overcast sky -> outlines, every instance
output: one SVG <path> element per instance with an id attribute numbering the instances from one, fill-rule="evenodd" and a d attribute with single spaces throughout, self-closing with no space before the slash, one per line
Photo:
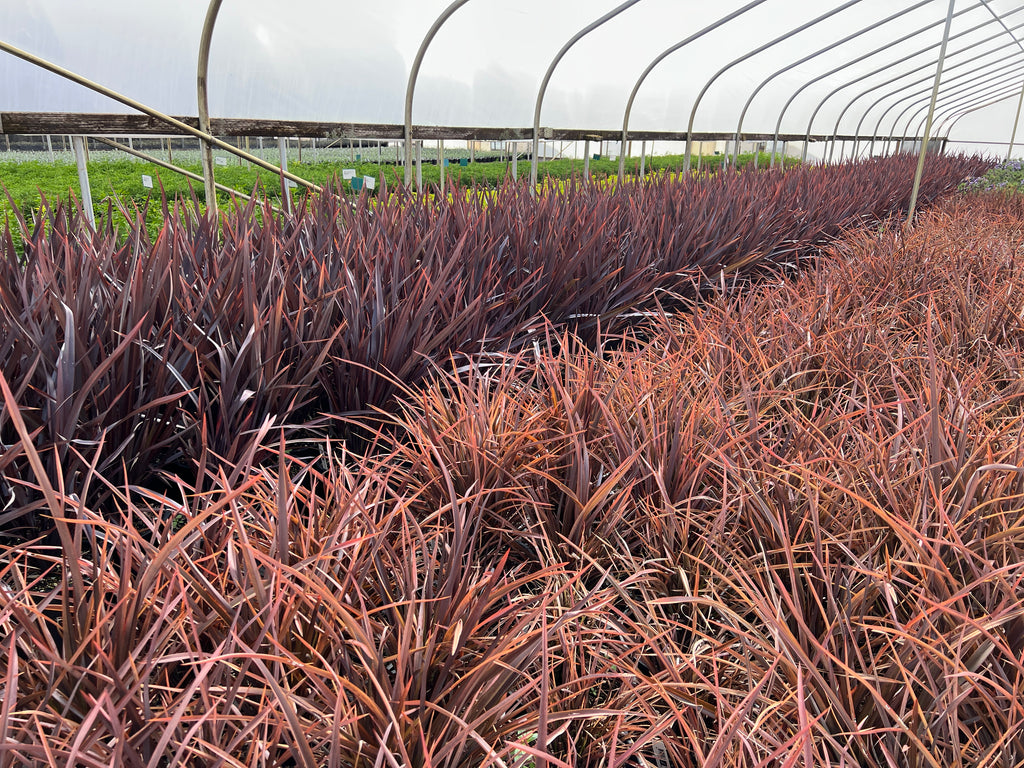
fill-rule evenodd
<path id="1" fill-rule="evenodd" d="M 270 0 L 224 0 L 212 46 L 210 87 L 212 115 L 400 123 L 408 70 L 424 33 L 449 0 L 297 0 L 284 4 Z M 696 114 L 696 130 L 734 131 L 748 96 L 767 79 L 744 118 L 744 130 L 773 131 L 785 101 L 800 92 L 783 118 L 782 131 L 804 132 L 815 108 L 814 132 L 831 132 L 844 109 L 841 130 L 852 133 L 863 116 L 865 133 L 880 119 L 887 134 L 897 118 L 914 132 L 923 116 L 948 1 L 932 0 L 914 11 L 915 0 L 860 0 L 844 11 L 726 70 L 708 90 Z M 583 26 L 619 5 L 623 0 L 471 0 L 440 30 L 423 63 L 414 110 L 415 122 L 461 125 L 529 126 L 540 79 L 557 50 Z M 101 3 L 78 0 L 0 0 L 0 38 L 76 71 L 163 111 L 195 115 L 195 65 L 206 0 L 105 0 Z M 559 127 L 620 128 L 627 97 L 640 73 L 660 53 L 750 0 L 640 0 L 575 46 L 555 72 L 545 102 L 541 124 Z M 718 70 L 789 30 L 841 6 L 850 0 L 765 0 L 760 5 L 666 58 L 652 73 L 638 95 L 631 127 L 684 131 L 698 92 Z M 992 100 L 1019 90 L 1024 79 L 1024 53 L 977 0 L 958 0 L 943 114 L 985 103 L 971 95 L 990 91 Z M 0 53 L 0 111 L 125 111 L 114 103 Z M 1017 96 L 958 121 L 953 138 L 986 142 L 1009 141 Z M 1016 35 L 1024 39 L 1024 4 L 1019 0 L 988 0 Z M 902 16 L 770 79 L 773 73 L 904 9 Z M 894 41 L 930 24 L 929 28 L 901 44 Z M 885 83 L 909 69 L 917 73 Z M 966 59 L 991 51 L 970 65 Z"/>

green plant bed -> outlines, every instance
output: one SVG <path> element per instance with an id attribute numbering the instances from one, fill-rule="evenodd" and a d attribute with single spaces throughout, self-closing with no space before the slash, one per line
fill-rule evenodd
<path id="1" fill-rule="evenodd" d="M 163 221 L 162 208 L 150 202 L 159 198 L 161 187 L 169 199 L 194 199 L 205 204 L 205 195 L 202 183 L 144 161 L 98 157 L 90 160 L 88 166 L 94 207 L 100 223 L 108 207 L 144 210 L 149 233 L 154 235 Z M 29 223 L 35 218 L 43 199 L 80 195 L 76 165 L 64 161 L 52 163 L 30 160 L 16 162 L 0 162 L 0 184 L 7 193 L 0 197 L 0 221 L 10 221 L 15 207 Z M 289 171 L 319 186 L 335 183 L 344 168 L 353 168 L 358 177 L 371 176 L 377 180 L 377 187 L 402 183 L 403 171 L 400 166 L 367 162 L 353 163 L 335 160 L 290 163 Z M 229 165 L 215 167 L 215 181 L 245 194 L 260 187 L 273 204 L 280 206 L 282 192 L 279 178 L 263 169 L 229 160 Z M 512 175 L 512 161 L 492 161 L 447 166 L 446 178 L 464 185 L 495 187 Z M 583 159 L 565 158 L 539 163 L 540 178 L 565 180 L 583 175 Z M 646 174 L 681 170 L 685 161 L 684 155 L 660 155 L 646 158 L 645 169 Z M 618 172 L 618 160 L 602 159 L 590 161 L 590 174 L 596 178 L 614 178 Z M 427 186 L 440 184 L 441 169 L 433 160 L 422 164 L 422 183 Z M 722 168 L 723 156 L 691 157 L 691 168 L 714 170 Z M 524 157 L 517 162 L 517 177 L 523 179 L 530 177 L 530 161 Z M 634 176 L 639 173 L 640 159 L 632 156 L 626 163 L 626 175 Z M 737 167 L 748 168 L 755 162 L 752 153 L 739 156 Z M 198 163 L 182 163 L 180 167 L 201 176 L 202 170 Z M 765 169 L 770 161 L 769 153 L 761 153 L 756 164 Z M 153 179 L 154 188 L 144 186 L 143 175 Z M 222 206 L 231 199 L 226 192 L 218 196 Z M 798 161 L 786 157 L 786 167 L 799 165 Z M 21 249 L 19 232 L 13 231 L 16 246 Z M 300 197 L 307 192 L 298 186 L 293 193 Z M 342 182 L 346 191 L 352 191 L 349 182 Z"/>
<path id="2" fill-rule="evenodd" d="M 968 192 L 982 192 L 998 190 L 1013 193 L 1024 191 L 1024 161 L 1017 159 L 1003 161 L 1004 162 L 989 169 L 984 175 L 970 179 L 962 184 L 960 190 Z"/>

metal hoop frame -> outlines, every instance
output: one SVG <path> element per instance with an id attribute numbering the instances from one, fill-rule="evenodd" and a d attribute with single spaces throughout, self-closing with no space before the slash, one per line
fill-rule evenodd
<path id="1" fill-rule="evenodd" d="M 211 135 L 208 102 L 208 76 L 211 41 L 222 0 L 210 0 L 200 41 L 196 83 L 199 129 L 9 44 L 0 42 L 0 49 L 173 126 L 177 130 L 202 141 L 203 176 L 209 208 L 216 213 L 216 188 L 213 178 L 212 148 L 216 147 L 314 190 L 318 187 Z M 961 108 L 942 117 L 944 127 L 950 130 L 961 116 L 985 107 L 976 102 L 998 95 L 997 103 L 1009 97 L 990 90 L 1020 76 L 1016 69 L 993 83 L 994 66 L 1006 71 L 1006 64 L 991 63 L 968 71 L 934 88 L 934 102 L 927 125 L 934 121 L 934 108 L 940 108 L 944 114 L 953 105 Z M 404 121 L 405 181 L 411 185 L 412 165 L 412 105 L 419 71 L 427 50 L 442 25 L 469 0 L 453 0 L 435 21 L 420 44 L 407 81 Z M 719 70 L 703 87 L 692 106 L 686 134 L 686 159 L 692 159 L 693 124 L 703 97 L 720 76 L 733 67 L 851 7 L 862 0 L 850 0 L 743 55 Z M 624 152 L 629 136 L 629 118 L 636 95 L 650 72 L 669 55 L 767 1 L 754 0 L 669 48 L 653 60 L 639 77 L 628 99 L 624 115 L 619 165 L 621 178 L 624 171 Z M 743 123 L 752 101 L 771 80 L 868 32 L 889 23 L 926 4 L 922 1 L 869 25 L 774 72 L 754 89 L 743 106 L 737 126 L 734 156 L 738 155 Z M 578 32 L 565 44 L 548 67 L 537 96 L 534 118 L 531 181 L 536 182 L 540 115 L 546 90 L 554 70 L 574 43 L 640 0 L 627 0 Z M 868 53 L 802 85 L 787 101 L 777 121 L 773 145 L 772 164 L 784 115 L 797 96 L 816 82 L 942 23 L 932 21 L 891 44 Z M 942 45 L 997 21 L 1024 53 L 1024 45 L 1012 34 L 1024 24 L 1009 28 L 1004 19 L 1024 10 L 1021 6 L 1001 15 L 992 9 L 986 0 L 979 2 L 994 18 L 958 34 L 944 36 Z M 813 112 L 806 131 L 809 138 L 815 116 L 832 96 L 851 85 L 933 49 L 934 44 L 848 82 L 826 95 Z M 921 70 L 920 66 L 857 95 L 842 110 L 833 135 L 833 153 L 842 119 L 857 101 L 865 95 Z M 888 93 L 865 109 L 855 132 L 853 153 L 857 155 L 857 140 L 866 117 L 877 105 L 923 82 L 919 80 Z M 1001 51 L 1006 46 L 999 46 L 949 68 L 947 72 Z M 953 1 L 945 22 L 948 30 L 954 17 L 979 8 L 977 4 L 956 13 Z M 950 58 L 996 39 L 997 34 L 948 54 Z M 917 92 L 902 97 L 882 114 L 878 126 L 895 106 L 921 94 Z M 989 89 L 982 93 L 970 86 L 987 76 Z M 944 87 L 971 75 L 975 76 L 954 91 Z M 1021 112 L 1019 105 L 1010 145 L 1011 153 Z M 906 132 L 920 113 L 920 107 L 911 115 Z M 1020 92 L 1020 103 L 1024 106 L 1024 90 L 1015 88 L 1013 94 Z M 895 119 L 893 132 L 907 110 Z M 967 111 L 962 109 L 965 98 L 969 102 Z M 944 47 L 939 59 L 947 58 Z"/>
<path id="2" fill-rule="evenodd" d="M 741 111 L 736 131 L 734 156 L 733 160 L 734 164 L 738 161 L 739 145 L 743 122 L 749 108 L 754 99 L 761 90 L 777 77 L 832 50 L 863 35 L 881 27 L 911 12 L 929 4 L 932 0 L 921 0 L 921 1 L 882 20 L 868 25 L 836 42 L 819 49 L 814 53 L 801 58 L 778 70 L 763 80 L 754 90 L 748 98 Z"/>
<path id="3" fill-rule="evenodd" d="M 717 79 L 731 68 L 812 27 L 844 11 L 860 2 L 862 0 L 848 0 L 848 1 L 824 14 L 796 27 L 736 59 L 723 67 L 711 77 L 703 87 L 696 98 L 690 114 L 687 130 L 686 151 L 684 165 L 688 168 L 690 163 L 693 127 L 697 111 L 704 96 Z"/>
<path id="4" fill-rule="evenodd" d="M 568 51 L 582 38 L 619 14 L 639 2 L 641 0 L 628 0 L 612 10 L 579 31 L 560 49 L 550 64 L 543 78 L 536 100 L 533 122 L 531 167 L 530 178 L 531 186 L 535 188 L 537 183 L 540 119 L 543 100 L 548 85 L 554 70 Z M 622 175 L 620 170 L 620 180 Z"/>
<path id="5" fill-rule="evenodd" d="M 877 90 L 928 68 L 930 64 L 923 64 L 888 80 L 870 87 L 861 92 L 847 104 L 835 126 L 835 133 L 839 132 L 839 124 L 845 114 L 857 100 Z M 864 110 L 855 133 L 859 135 L 861 127 L 868 114 L 886 100 L 908 89 L 932 81 L 929 75 L 891 90 L 879 97 Z M 994 54 L 1012 45 L 1012 42 L 986 50 L 947 68 L 947 74 Z M 1001 32 L 947 54 L 949 58 L 953 58 L 1002 37 Z M 880 116 L 874 136 L 879 134 L 881 122 L 890 111 L 905 100 L 927 92 L 929 89 L 925 88 L 899 100 L 885 110 Z M 991 20 L 949 38 L 951 41 L 985 26 L 992 24 Z M 965 75 L 957 75 L 953 80 L 959 79 Z M 1024 28 L 1023 23 L 1014 28 Z"/>

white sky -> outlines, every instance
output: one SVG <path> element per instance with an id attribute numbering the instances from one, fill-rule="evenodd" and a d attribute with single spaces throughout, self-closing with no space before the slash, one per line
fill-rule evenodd
<path id="1" fill-rule="evenodd" d="M 400 123 L 407 73 L 423 35 L 450 0 L 224 0 L 212 46 L 210 87 L 212 115 Z M 471 0 L 442 28 L 423 62 L 414 109 L 414 122 L 459 125 L 529 126 L 540 78 L 558 49 L 581 28 L 623 0 Z M 36 0 L 0 0 L 0 39 L 54 61 L 163 111 L 195 115 L 195 65 L 206 0 Z M 805 83 L 845 63 L 850 65 L 801 92 L 783 118 L 782 131 L 805 132 L 812 112 L 829 92 L 860 75 L 867 77 L 825 101 L 812 127 L 815 133 L 831 133 L 843 108 L 842 132 L 853 132 L 864 113 L 867 132 L 898 98 L 880 98 L 900 87 L 914 98 L 893 106 L 881 123 L 886 134 L 907 105 L 897 127 L 920 125 L 930 82 L 907 88 L 907 83 L 931 77 L 948 1 L 930 0 L 923 7 L 772 79 L 751 103 L 743 129 L 772 132 L 785 102 Z M 546 98 L 541 124 L 558 127 L 620 128 L 627 97 L 641 71 L 662 51 L 744 4 L 746 0 L 642 0 L 574 46 L 556 71 Z M 761 5 L 667 58 L 650 76 L 638 95 L 630 125 L 636 129 L 685 130 L 697 93 L 717 70 L 788 30 L 842 5 L 846 0 L 766 0 Z M 726 71 L 708 91 L 697 112 L 695 130 L 734 131 L 750 92 L 772 73 L 879 20 L 915 5 L 917 0 L 861 0 L 852 7 Z M 1024 83 L 1024 53 L 977 0 L 957 0 L 951 52 L 949 79 L 939 112 L 949 114 L 961 88 L 1005 94 Z M 125 111 L 121 106 L 0 52 L 0 111 Z M 1009 141 L 1017 97 L 967 116 L 957 123 L 952 138 L 985 142 Z M 1024 24 L 1024 0 L 987 0 L 1011 27 Z M 894 69 L 892 61 L 928 46 L 934 47 Z M 937 25 L 902 44 L 893 41 L 927 24 Z M 922 71 L 883 87 L 883 82 L 918 66 Z M 998 38 L 968 51 L 962 49 L 995 34 Z M 983 51 L 994 51 L 971 65 L 964 60 Z M 855 63 L 856 58 L 881 47 L 885 52 Z M 964 74 L 987 63 L 972 83 Z M 1024 40 L 1024 25 L 1013 33 Z"/>

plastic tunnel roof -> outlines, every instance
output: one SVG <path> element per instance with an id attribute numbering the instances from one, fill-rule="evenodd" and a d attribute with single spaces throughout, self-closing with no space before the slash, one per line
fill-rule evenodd
<path id="1" fill-rule="evenodd" d="M 948 1 L 880 0 L 763 0 L 748 11 L 664 58 L 639 89 L 630 120 L 630 130 L 685 131 L 696 97 L 713 76 L 736 59 L 746 58 L 723 72 L 708 89 L 695 114 L 694 131 L 735 131 L 747 99 L 759 88 L 743 120 L 743 131 L 771 133 L 780 120 L 783 133 L 806 133 L 812 113 L 815 133 L 841 133 L 863 132 L 902 133 L 908 119 L 913 133 L 928 102 Z M 209 79 L 211 116 L 401 124 L 408 73 L 422 38 L 450 0 L 295 0 L 287 5 L 266 0 L 224 0 L 213 37 Z M 423 59 L 414 104 L 416 124 L 506 127 L 531 125 L 538 86 L 555 53 L 581 28 L 620 5 L 622 0 L 470 0 L 442 26 Z M 0 39 L 170 114 L 196 114 L 196 61 L 207 2 L 203 0 L 83 3 L 78 0 L 0 1 Z M 663 51 L 751 1 L 640 0 L 573 46 L 555 71 L 546 95 L 540 124 L 563 128 L 621 128 L 627 98 L 641 72 Z M 1009 142 L 1024 74 L 1024 3 L 1020 0 L 957 0 L 936 122 L 952 126 L 953 148 L 1002 152 L 997 144 Z M 126 107 L 0 52 L 0 111 L 79 112 L 125 112 Z M 770 43 L 805 23 L 809 27 L 776 44 Z"/>

